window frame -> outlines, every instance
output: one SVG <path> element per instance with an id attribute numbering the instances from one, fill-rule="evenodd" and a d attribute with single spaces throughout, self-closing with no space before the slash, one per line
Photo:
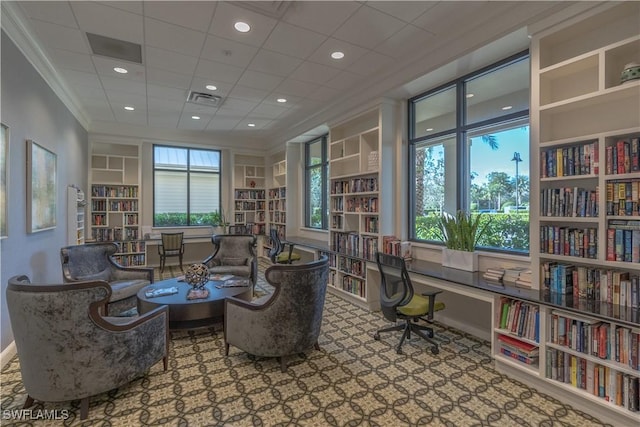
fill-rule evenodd
<path id="1" fill-rule="evenodd" d="M 470 190 L 468 181 L 465 177 L 470 175 L 470 155 L 467 149 L 467 134 L 476 130 L 510 122 L 526 121 L 531 126 L 530 108 L 527 108 L 470 124 L 466 123 L 467 106 L 466 101 L 466 83 L 472 80 L 523 60 L 531 59 L 530 51 L 527 49 L 465 75 L 409 98 L 407 102 L 408 156 L 408 201 L 407 220 L 409 240 L 418 243 L 436 244 L 444 246 L 443 242 L 417 239 L 415 223 L 416 213 L 416 195 L 411 183 L 415 183 L 416 175 L 415 163 L 416 147 L 426 142 L 440 140 L 449 135 L 455 135 L 456 143 L 456 181 L 455 210 L 464 209 L 470 204 Z M 420 101 L 452 87 L 456 88 L 455 127 L 415 138 L 415 104 Z M 482 247 L 483 251 L 505 253 L 528 256 L 531 250 L 519 250 Z"/>
<path id="2" fill-rule="evenodd" d="M 328 144 L 328 133 L 304 143 L 305 199 L 304 218 L 304 224 L 305 228 L 317 230 L 328 230 L 328 187 L 329 173 Z M 317 227 L 310 224 L 311 210 L 311 192 L 310 171 L 316 169 L 320 169 L 321 173 L 321 209 L 322 213 L 321 220 L 321 226 Z M 311 145 L 320 141 L 321 143 L 321 154 L 322 158 L 320 163 L 313 165 L 310 164 L 310 149 Z"/>
<path id="3" fill-rule="evenodd" d="M 205 148 L 187 147 L 164 144 L 152 144 L 152 177 L 153 191 L 152 196 L 153 202 L 152 223 L 154 228 L 196 227 L 201 227 L 201 224 L 191 224 L 190 208 L 191 206 L 191 180 L 190 174 L 193 172 L 200 174 L 205 173 L 207 174 L 218 175 L 218 206 L 222 209 L 222 172 L 223 167 L 222 150 Z M 186 220 L 187 224 L 171 226 L 159 226 L 155 224 L 156 214 L 155 193 L 156 187 L 156 171 L 182 172 L 167 168 L 156 168 L 156 147 L 160 147 L 184 150 L 187 150 L 186 159 L 186 169 L 183 173 L 186 175 L 187 192 L 186 215 Z M 191 158 L 190 154 L 192 150 L 195 151 L 201 151 L 218 152 L 219 166 L 218 172 L 191 171 Z"/>

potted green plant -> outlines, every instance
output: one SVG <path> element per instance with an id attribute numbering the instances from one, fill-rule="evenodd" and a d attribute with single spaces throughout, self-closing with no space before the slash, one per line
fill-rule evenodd
<path id="1" fill-rule="evenodd" d="M 214 229 L 214 234 L 226 234 L 228 229 L 229 223 L 226 219 L 224 212 L 225 211 L 221 208 L 217 211 L 212 212 L 211 217 L 211 223 Z"/>
<path id="2" fill-rule="evenodd" d="M 439 237 L 445 244 L 442 254 L 442 265 L 448 267 L 469 271 L 478 271 L 477 253 L 474 251 L 480 239 L 486 231 L 488 222 L 481 224 L 482 213 L 479 213 L 473 217 L 465 211 L 460 210 L 454 215 L 445 212 L 438 218 L 438 233 Z"/>

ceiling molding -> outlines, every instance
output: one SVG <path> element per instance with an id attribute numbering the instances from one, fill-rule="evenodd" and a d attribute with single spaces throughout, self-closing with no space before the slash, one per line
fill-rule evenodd
<path id="1" fill-rule="evenodd" d="M 34 33 L 28 24 L 28 20 L 20 9 L 16 2 L 1 2 L 2 16 L 2 22 L 1 27 L 5 32 L 45 81 L 60 100 L 69 110 L 74 117 L 78 120 L 85 130 L 89 131 L 91 123 L 90 119 L 83 111 L 81 105 L 64 82 L 44 51 L 32 36 Z"/>

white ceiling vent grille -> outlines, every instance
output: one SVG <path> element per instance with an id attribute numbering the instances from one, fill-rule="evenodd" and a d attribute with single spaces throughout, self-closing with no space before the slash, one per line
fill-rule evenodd
<path id="1" fill-rule="evenodd" d="M 222 104 L 223 100 L 221 96 L 198 92 L 194 91 L 190 91 L 188 97 L 187 102 L 200 105 L 211 107 L 218 107 Z"/>
<path id="2" fill-rule="evenodd" d="M 276 19 L 282 18 L 292 2 L 288 1 L 268 1 L 262 0 L 260 1 L 244 1 L 234 2 L 234 6 L 238 6 L 269 17 Z"/>
<path id="3" fill-rule="evenodd" d="M 141 45 L 123 40 L 120 40 L 87 32 L 86 34 L 93 54 L 114 58 L 142 64 Z"/>

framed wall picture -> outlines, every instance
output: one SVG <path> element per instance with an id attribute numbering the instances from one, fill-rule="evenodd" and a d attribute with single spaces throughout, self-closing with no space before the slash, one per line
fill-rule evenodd
<path id="1" fill-rule="evenodd" d="M 8 169 L 9 147 L 9 130 L 7 126 L 0 123 L 0 239 L 8 236 L 8 176 L 9 178 Z"/>
<path id="2" fill-rule="evenodd" d="M 56 203 L 57 199 L 57 163 L 57 158 L 56 154 L 31 140 L 27 140 L 27 233 L 33 233 L 55 228 L 57 215 Z"/>

